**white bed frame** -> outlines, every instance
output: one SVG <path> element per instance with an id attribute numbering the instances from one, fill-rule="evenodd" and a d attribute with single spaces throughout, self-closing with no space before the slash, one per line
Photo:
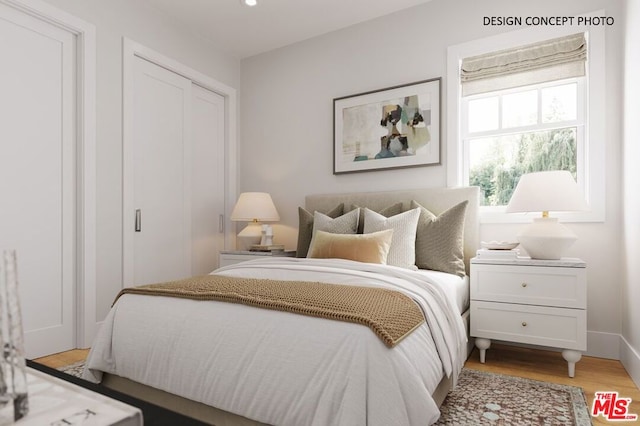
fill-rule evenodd
<path id="1" fill-rule="evenodd" d="M 479 244 L 479 187 L 461 187 L 459 188 L 432 188 L 412 190 L 377 192 L 330 194 L 310 195 L 305 198 L 305 206 L 308 211 L 328 211 L 340 203 L 345 203 L 345 209 L 350 209 L 352 204 L 376 210 L 382 209 L 392 204 L 402 202 L 404 210 L 408 209 L 411 201 L 414 200 L 437 215 L 465 200 L 469 201 L 466 211 L 464 234 L 464 257 L 468 275 L 469 272 L 469 260 L 474 257 Z M 117 376 L 105 374 L 102 382 L 105 386 L 170 409 L 205 422 L 212 422 L 218 426 L 232 425 L 237 426 L 262 425 L 262 423 L 197 402 L 190 400 Z M 433 393 L 434 400 L 440 405 L 453 385 L 445 376 Z M 469 312 L 467 309 L 463 316 L 468 337 L 469 323 Z M 468 355 L 473 346 L 470 341 L 467 346 Z"/>

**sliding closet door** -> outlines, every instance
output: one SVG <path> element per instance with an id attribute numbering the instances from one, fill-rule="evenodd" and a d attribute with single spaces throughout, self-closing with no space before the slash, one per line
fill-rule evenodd
<path id="1" fill-rule="evenodd" d="M 225 174 L 225 98 L 195 84 L 191 80 L 137 56 L 133 58 L 132 108 L 125 108 L 126 121 L 131 123 L 131 138 L 125 138 L 125 152 L 131 152 L 131 159 L 125 154 L 125 170 L 132 170 L 125 176 L 125 193 L 132 192 L 131 202 L 127 196 L 124 204 L 125 230 L 124 246 L 125 286 L 167 281 L 210 272 L 217 267 L 218 252 L 224 248 Z M 132 182 L 128 182 L 127 176 L 132 176 Z"/>
<path id="2" fill-rule="evenodd" d="M 224 97 L 194 84 L 192 88 L 192 160 L 191 175 L 192 189 L 192 265 L 191 274 L 196 275 L 206 274 L 218 267 L 218 252 L 224 249 L 224 215 L 225 153 L 224 148 L 225 126 L 225 101 Z"/>
<path id="3" fill-rule="evenodd" d="M 35 357 L 75 348 L 74 295 L 76 280 L 76 168 L 75 35 L 0 3 L 0 115 L 3 119 L 0 129 L 0 249 L 16 249 L 18 257 L 18 272 L 27 357 Z"/>
<path id="4" fill-rule="evenodd" d="M 152 283 L 183 278 L 191 274 L 191 184 L 190 180 L 191 146 L 191 81 L 136 56 L 134 67 L 133 104 L 133 143 L 134 167 L 133 171 L 135 212 L 130 212 L 129 221 L 125 220 L 125 224 L 134 235 L 133 263 L 134 267 L 133 285 Z"/>

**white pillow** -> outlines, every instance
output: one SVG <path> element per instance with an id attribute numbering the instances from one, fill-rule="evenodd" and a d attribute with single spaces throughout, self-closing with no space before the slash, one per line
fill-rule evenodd
<path id="1" fill-rule="evenodd" d="M 337 234 L 357 234 L 359 215 L 359 209 L 356 209 L 336 218 L 333 218 L 317 211 L 314 212 L 314 219 L 312 235 L 310 246 L 310 248 L 313 244 L 316 232 L 321 231 Z"/>
<path id="2" fill-rule="evenodd" d="M 380 231 L 388 229 L 393 229 L 393 237 L 387 260 L 388 265 L 398 266 L 408 269 L 417 270 L 415 263 L 415 246 L 417 226 L 420 215 L 420 209 L 416 208 L 388 218 L 365 207 L 364 216 L 364 233 L 368 233 Z"/>

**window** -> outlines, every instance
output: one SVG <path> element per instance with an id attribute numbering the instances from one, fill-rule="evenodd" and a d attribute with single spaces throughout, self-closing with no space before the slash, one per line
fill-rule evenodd
<path id="1" fill-rule="evenodd" d="M 464 159 L 463 184 L 481 187 L 481 206 L 499 207 L 506 206 L 521 175 L 530 172 L 550 170 L 568 170 L 578 182 L 583 181 L 585 140 L 584 101 L 584 77 L 580 77 L 463 97 L 461 104 L 461 135 Z"/>
<path id="2" fill-rule="evenodd" d="M 604 220 L 605 207 L 605 148 L 607 140 L 604 130 L 604 121 L 606 113 L 606 94 L 604 86 L 604 29 L 592 27 L 588 29 L 567 26 L 562 28 L 527 28 L 472 41 L 448 48 L 447 92 L 447 182 L 449 186 L 477 185 L 481 187 L 482 196 L 480 212 L 481 223 L 527 222 L 531 220 L 531 216 L 504 213 L 505 208 L 520 176 L 525 173 L 543 170 L 569 170 L 583 190 L 591 209 L 587 212 L 565 212 L 553 214 L 566 222 L 599 222 Z M 548 71 L 540 80 L 525 81 L 519 76 L 496 75 L 485 81 L 475 81 L 470 84 L 462 74 L 473 67 L 465 67 L 468 62 L 495 56 L 530 45 L 543 44 L 556 38 L 566 38 L 577 33 L 584 34 L 587 59 L 581 75 L 570 75 Z M 595 15 L 604 11 L 599 11 L 588 15 Z"/>

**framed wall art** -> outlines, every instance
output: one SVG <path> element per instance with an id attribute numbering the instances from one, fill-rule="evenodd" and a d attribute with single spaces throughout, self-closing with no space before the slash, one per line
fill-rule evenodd
<path id="1" fill-rule="evenodd" d="M 398 86 L 334 99 L 334 174 L 424 166 L 440 164 L 441 135 L 440 137 L 441 77 Z"/>

